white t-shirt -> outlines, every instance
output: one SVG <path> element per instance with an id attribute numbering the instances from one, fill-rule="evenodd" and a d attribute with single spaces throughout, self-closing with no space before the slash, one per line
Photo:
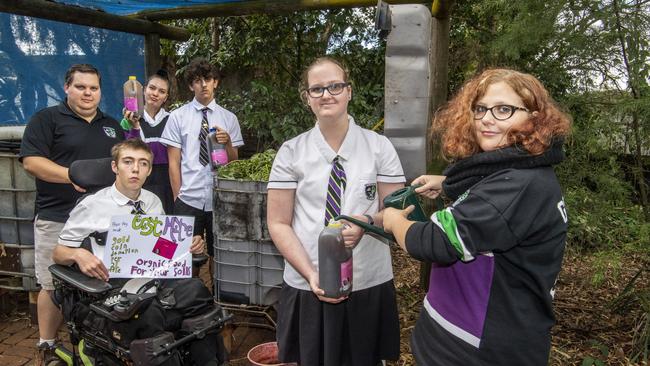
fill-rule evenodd
<path id="1" fill-rule="evenodd" d="M 355 124 L 353 118 L 349 117 L 349 129 L 337 155 L 326 142 L 317 124 L 314 128 L 284 143 L 279 150 L 274 161 L 267 189 L 292 189 L 296 190 L 292 227 L 305 249 L 314 266 L 318 269 L 318 236 L 324 227 L 325 207 L 328 182 L 333 159 L 338 155 L 346 175 L 347 185 L 342 197 L 341 214 L 350 215 L 373 214 L 378 211 L 379 201 L 376 183 L 404 183 L 405 177 L 398 156 L 393 146 L 386 137 L 360 127 Z M 353 251 L 353 292 L 381 284 L 393 278 L 389 247 L 378 240 L 365 235 Z M 310 291 L 309 283 L 285 260 L 284 280 L 289 286 Z"/>
<path id="2" fill-rule="evenodd" d="M 209 128 L 218 127 L 225 130 L 229 134 L 233 148 L 244 144 L 237 117 L 231 112 L 220 106 L 213 100 L 205 107 L 195 99 L 190 102 L 171 112 L 160 141 L 164 145 L 181 148 L 181 184 L 179 198 L 185 203 L 195 208 L 207 211 L 212 211 L 213 180 L 210 164 L 204 166 L 200 163 L 199 156 L 201 143 L 199 139 L 202 119 L 202 109 L 208 107 L 207 115 Z"/>
<path id="3" fill-rule="evenodd" d="M 84 239 L 94 232 L 104 232 L 108 231 L 111 221 L 111 217 L 115 216 L 131 214 L 134 206 L 128 205 L 130 199 L 117 190 L 114 184 L 84 198 L 74 207 L 59 236 L 59 243 L 69 247 L 80 247 Z M 138 198 L 145 213 L 153 215 L 164 214 L 164 210 L 161 201 L 156 195 L 149 191 L 142 189 Z M 97 245 L 94 239 L 91 238 L 92 247 L 94 255 L 101 259 L 103 258 L 104 250 L 104 246 Z"/>

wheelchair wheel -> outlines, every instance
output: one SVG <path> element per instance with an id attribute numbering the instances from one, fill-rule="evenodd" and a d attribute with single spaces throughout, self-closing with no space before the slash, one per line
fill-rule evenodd
<path id="1" fill-rule="evenodd" d="M 125 364 L 113 355 L 97 348 L 87 343 L 82 339 L 77 346 L 76 365 L 83 366 L 124 366 Z M 67 352 L 71 355 L 70 351 L 66 349 Z M 73 365 L 72 363 L 68 363 L 69 366 Z"/>

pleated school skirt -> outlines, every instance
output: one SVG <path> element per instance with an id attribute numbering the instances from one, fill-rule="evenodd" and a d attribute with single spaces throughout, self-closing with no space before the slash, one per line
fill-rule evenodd
<path id="1" fill-rule="evenodd" d="M 397 360 L 399 356 L 399 346 L 400 334 L 394 282 L 391 280 L 382 284 L 363 290 L 352 292 L 348 299 L 338 304 L 331 304 L 320 301 L 311 291 L 300 290 L 283 283 L 278 309 L 278 318 L 276 335 L 279 348 L 279 359 L 283 362 L 297 362 L 302 366 L 376 366 L 383 360 Z"/>

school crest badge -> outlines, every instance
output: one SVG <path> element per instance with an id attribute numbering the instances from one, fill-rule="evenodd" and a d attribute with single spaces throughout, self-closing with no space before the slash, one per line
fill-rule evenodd
<path id="1" fill-rule="evenodd" d="M 115 129 L 111 127 L 105 127 L 107 126 L 103 127 L 103 130 L 107 136 L 112 138 L 116 138 L 116 133 Z"/>
<path id="2" fill-rule="evenodd" d="M 377 186 L 376 183 L 368 183 L 370 184 L 365 184 L 365 193 L 366 199 L 371 201 L 374 200 L 375 200 L 377 190 Z"/>

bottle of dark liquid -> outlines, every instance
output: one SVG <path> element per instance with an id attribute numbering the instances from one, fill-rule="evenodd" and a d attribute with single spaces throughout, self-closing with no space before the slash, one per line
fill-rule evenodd
<path id="1" fill-rule="evenodd" d="M 225 145 L 221 144 L 217 141 L 216 134 L 216 128 L 210 128 L 209 133 L 206 138 L 207 140 L 207 146 L 212 168 L 215 170 L 224 165 L 228 163 L 228 157 Z"/>
<path id="2" fill-rule="evenodd" d="M 353 261 L 352 250 L 345 247 L 342 233 L 343 225 L 337 221 L 331 221 L 321 232 L 318 239 L 319 269 L 319 278 L 320 288 L 324 290 L 326 297 L 335 298 L 346 296 L 352 291 L 353 269 Z"/>

